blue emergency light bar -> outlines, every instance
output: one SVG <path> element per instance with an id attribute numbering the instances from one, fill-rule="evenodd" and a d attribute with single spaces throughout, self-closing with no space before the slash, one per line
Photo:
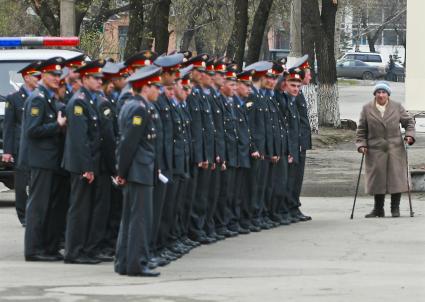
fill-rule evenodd
<path id="1" fill-rule="evenodd" d="M 69 46 L 67 47 L 74 46 L 78 46 L 80 42 L 79 37 L 0 37 L 0 47 L 13 47 L 36 46 L 64 46 L 62 47 Z"/>

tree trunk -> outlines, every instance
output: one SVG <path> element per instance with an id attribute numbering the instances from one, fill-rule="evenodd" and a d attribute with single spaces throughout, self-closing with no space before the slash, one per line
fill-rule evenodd
<path id="1" fill-rule="evenodd" d="M 322 11 L 320 17 L 320 29 L 318 34 L 316 34 L 316 49 L 318 64 L 318 74 L 319 78 L 318 93 L 318 106 L 319 126 L 327 126 L 340 127 L 340 122 L 339 101 L 337 85 L 336 62 L 334 52 L 335 16 L 336 18 L 337 4 L 337 0 L 322 0 Z M 319 15 L 319 8 L 317 5 L 315 15 Z"/>
<path id="2" fill-rule="evenodd" d="M 195 47 L 196 51 L 198 54 L 205 53 L 210 53 L 207 43 L 205 43 L 206 41 L 203 33 L 203 29 L 201 28 L 197 28 L 199 29 L 195 30 L 194 38 L 195 42 Z"/>
<path id="3" fill-rule="evenodd" d="M 168 29 L 169 19 L 169 15 L 171 0 L 160 0 L 155 6 L 152 16 L 156 16 L 153 19 L 154 23 L 154 27 L 155 51 L 159 54 L 168 53 L 169 33 Z"/>
<path id="4" fill-rule="evenodd" d="M 319 131 L 318 109 L 317 98 L 318 98 L 317 93 L 316 85 L 312 83 L 309 84 L 302 87 L 302 90 L 306 100 L 307 104 L 307 108 L 310 125 L 311 129 L 314 133 L 318 133 Z"/>
<path id="5" fill-rule="evenodd" d="M 130 0 L 130 7 L 129 24 L 127 38 L 126 46 L 124 54 L 125 59 L 132 55 L 141 50 L 141 46 L 144 35 L 144 20 L 143 16 L 144 12 L 143 7 L 143 1 L 137 0 Z"/>
<path id="6" fill-rule="evenodd" d="M 367 40 L 369 48 L 369 51 L 372 52 L 376 52 L 375 49 L 375 44 L 376 40 L 373 40 L 369 34 L 367 36 Z"/>
<path id="7" fill-rule="evenodd" d="M 268 39 L 268 33 L 270 29 L 270 27 L 271 26 L 267 25 L 263 35 L 260 54 L 259 60 L 268 60 L 270 56 L 269 46 Z"/>
<path id="8" fill-rule="evenodd" d="M 60 36 L 60 20 L 55 16 L 59 16 L 59 7 L 51 7 L 47 0 L 31 0 L 30 2 L 31 6 L 35 12 L 39 17 L 41 21 L 46 28 L 50 35 L 55 36 Z"/>
<path id="9" fill-rule="evenodd" d="M 318 98 L 319 104 L 318 109 L 319 125 L 324 126 L 339 127 L 341 123 L 340 118 L 339 102 L 338 87 L 336 83 L 332 84 L 327 84 L 319 83 L 318 88 Z"/>
<path id="10" fill-rule="evenodd" d="M 251 33 L 250 38 L 248 44 L 248 52 L 246 60 L 247 65 L 255 62 L 259 60 L 261 48 L 262 43 L 264 34 L 273 0 L 261 0 L 260 4 L 259 4 L 254 16 L 253 25 L 251 29 Z"/>
<path id="11" fill-rule="evenodd" d="M 226 56 L 234 60 L 240 69 L 242 68 L 245 49 L 246 40 L 247 36 L 248 16 L 248 1 L 244 0 L 235 0 L 234 7 L 235 15 L 235 19 L 231 36 L 228 42 L 226 52 Z"/>
<path id="12" fill-rule="evenodd" d="M 338 59 L 341 55 L 340 45 L 341 43 L 341 25 L 343 21 L 344 14 L 344 10 L 340 9 L 338 9 L 336 15 L 334 40 L 335 50 L 334 48 L 335 58 Z M 342 0 L 339 0 L 339 4 L 341 8 L 342 4 Z"/>
<path id="13" fill-rule="evenodd" d="M 290 61 L 297 58 L 302 56 L 301 51 L 302 53 L 302 37 L 301 39 L 302 34 L 301 30 L 302 30 L 301 24 L 302 20 L 302 2 L 299 0 L 292 0 L 291 6 L 290 23 L 290 52 L 288 56 L 288 60 Z"/>
<path id="14" fill-rule="evenodd" d="M 315 70 L 315 42 L 316 34 L 318 33 L 320 24 L 317 21 L 313 23 L 312 19 L 314 16 L 314 10 L 311 4 L 311 0 L 302 0 L 302 11 L 301 20 L 302 32 L 301 30 L 302 52 L 304 54 L 308 54 L 309 58 L 309 63 L 311 67 L 312 83 L 316 84 L 317 80 L 317 76 Z"/>
<path id="15" fill-rule="evenodd" d="M 196 31 L 195 26 L 196 28 L 196 23 L 197 19 L 202 12 L 205 3 L 206 2 L 202 1 L 195 4 L 197 5 L 192 12 L 188 17 L 189 20 L 188 23 L 187 29 L 184 31 L 183 36 L 180 43 L 180 50 L 188 50 L 188 49 Z"/>
<path id="16" fill-rule="evenodd" d="M 318 26 L 312 22 L 310 22 L 311 14 L 312 14 L 311 1 L 309 0 L 302 0 L 301 17 L 301 28 L 302 54 L 308 54 L 309 58 L 309 62 L 311 69 L 312 80 L 310 84 L 302 87 L 302 89 L 306 99 L 309 119 L 311 128 L 313 132 L 318 133 L 319 130 L 317 92 L 317 87 L 316 85 L 317 81 L 317 77 L 315 71 L 315 34 L 318 30 Z"/>

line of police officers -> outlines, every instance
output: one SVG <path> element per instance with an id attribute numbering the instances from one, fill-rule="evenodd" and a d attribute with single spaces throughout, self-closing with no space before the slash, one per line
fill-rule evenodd
<path id="1" fill-rule="evenodd" d="M 158 56 L 148 49 L 135 55 L 121 64 L 100 60 L 88 62 L 83 55 L 68 60 L 58 57 L 32 63 L 21 70 L 24 82 L 19 91 L 7 97 L 4 130 L 4 154 L 2 160 L 16 163 L 16 206 L 18 217 L 25 227 L 25 260 L 30 261 L 61 261 L 66 263 L 91 264 L 115 260 L 115 272 L 125 275 L 157 276 L 156 267 L 163 266 L 187 253 L 194 247 L 239 235 L 312 219 L 300 211 L 300 194 L 304 171 L 306 151 L 312 147 L 306 100 L 299 88 L 311 79 L 306 55 L 288 70 L 280 63 L 263 61 L 251 64 L 238 74 L 236 65 L 223 58 L 214 59 L 205 54 L 193 56 L 189 51 Z M 64 247 L 64 256 L 59 252 Z"/>

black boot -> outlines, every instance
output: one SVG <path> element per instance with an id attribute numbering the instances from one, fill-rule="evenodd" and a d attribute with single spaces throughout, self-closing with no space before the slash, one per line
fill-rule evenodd
<path id="1" fill-rule="evenodd" d="M 401 193 L 394 193 L 396 194 L 391 194 L 391 211 L 392 217 L 400 217 L 400 212 L 399 208 L 401 196 Z"/>
<path id="2" fill-rule="evenodd" d="M 366 218 L 385 217 L 384 206 L 385 199 L 385 195 L 383 194 L 379 194 L 374 196 L 375 203 L 374 204 L 374 209 L 369 214 L 365 215 L 365 219 Z"/>

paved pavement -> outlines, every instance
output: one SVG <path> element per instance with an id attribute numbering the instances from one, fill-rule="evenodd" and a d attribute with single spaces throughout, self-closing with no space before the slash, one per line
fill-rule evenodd
<path id="1" fill-rule="evenodd" d="M 350 141 L 328 148 L 309 151 L 303 194 L 316 196 L 303 199 L 304 211 L 313 216 L 313 221 L 283 227 L 226 240 L 210 246 L 203 246 L 194 250 L 190 254 L 160 270 L 161 277 L 153 279 L 119 276 L 113 272 L 112 263 L 107 263 L 94 266 L 68 265 L 61 263 L 26 263 L 23 259 L 23 241 L 24 229 L 18 224 L 13 208 L 4 206 L 0 207 L 0 301 L 138 301 L 161 302 L 233 301 L 254 302 L 294 301 L 298 302 L 385 301 L 425 302 L 425 194 L 414 194 L 415 218 L 408 217 L 408 208 L 405 195 L 402 201 L 402 217 L 398 219 L 387 218 L 369 220 L 362 218 L 372 207 L 372 200 L 368 197 L 359 198 L 354 221 L 348 219 L 352 204 L 352 197 L 360 158 Z M 340 87 L 342 117 L 356 119 L 362 104 L 371 99 L 369 87 Z M 422 164 L 425 141 L 422 137 L 410 153 L 413 163 Z M 13 200 L 13 192 L 0 192 L 0 200 Z M 395 98 L 405 88 L 401 85 L 393 88 Z M 321 197 L 317 196 L 343 196 L 339 197 Z"/>
<path id="2" fill-rule="evenodd" d="M 348 219 L 352 203 L 352 198 L 304 198 L 304 210 L 313 216 L 313 221 L 291 225 L 223 241 L 210 246 L 204 246 L 194 250 L 184 257 L 161 270 L 162 275 L 155 279 L 119 276 L 113 273 L 112 264 L 107 263 L 94 266 L 68 265 L 61 263 L 27 263 L 23 261 L 23 229 L 18 224 L 11 208 L 0 209 L 0 301 L 143 301 L 158 302 L 233 301 L 237 302 L 280 301 L 314 302 L 369 301 L 400 301 L 419 302 L 425 300 L 425 241 L 423 235 L 425 231 L 425 195 L 416 195 L 414 201 L 416 217 L 409 218 L 405 197 L 402 202 L 402 217 L 398 219 L 388 218 L 367 220 L 361 217 L 369 211 L 372 204 L 370 199 L 359 199 L 354 221 Z"/>

